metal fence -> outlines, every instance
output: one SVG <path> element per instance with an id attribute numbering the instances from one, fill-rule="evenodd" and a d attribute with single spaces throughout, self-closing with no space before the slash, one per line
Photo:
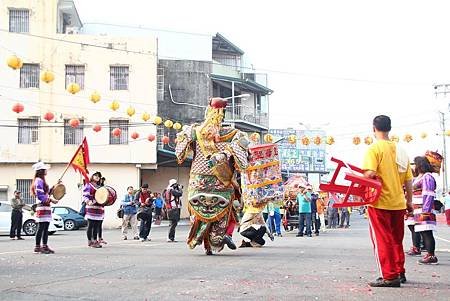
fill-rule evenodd
<path id="1" fill-rule="evenodd" d="M 268 114 L 257 110 L 253 107 L 242 105 L 235 105 L 234 110 L 234 120 L 245 121 L 256 124 L 261 125 L 268 128 L 269 123 Z M 233 121 L 233 108 L 228 106 L 225 115 L 225 120 L 229 121 Z"/>

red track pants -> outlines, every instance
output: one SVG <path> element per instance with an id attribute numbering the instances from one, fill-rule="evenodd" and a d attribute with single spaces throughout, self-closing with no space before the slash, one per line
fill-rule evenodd
<path id="1" fill-rule="evenodd" d="M 404 220 L 405 210 L 387 210 L 368 207 L 369 227 L 370 234 L 373 245 L 378 268 L 383 278 L 387 280 L 391 280 L 397 278 L 399 274 L 405 272 L 404 264 L 405 262 L 405 257 L 402 243 L 404 236 Z"/>

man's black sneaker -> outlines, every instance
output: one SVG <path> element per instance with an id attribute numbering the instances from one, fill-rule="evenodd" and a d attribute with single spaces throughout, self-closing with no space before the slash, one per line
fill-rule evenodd
<path id="1" fill-rule="evenodd" d="M 390 280 L 388 280 L 381 278 L 379 278 L 372 282 L 369 282 L 368 285 L 372 287 L 400 287 L 400 279 L 398 278 Z"/>

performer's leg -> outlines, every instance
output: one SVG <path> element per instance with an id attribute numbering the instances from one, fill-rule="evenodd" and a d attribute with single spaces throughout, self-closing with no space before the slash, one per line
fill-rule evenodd
<path id="1" fill-rule="evenodd" d="M 104 243 L 106 242 L 103 239 L 102 232 L 102 228 L 103 220 L 99 220 L 98 232 L 99 240 L 103 242 Z"/>
<path id="2" fill-rule="evenodd" d="M 226 231 L 226 233 L 223 238 L 223 242 L 231 249 L 234 250 L 237 248 L 232 239 L 232 237 L 234 230 L 236 224 L 237 224 L 233 213 L 230 213 L 229 217 L 228 224 Z"/>
<path id="3" fill-rule="evenodd" d="M 235 219 L 234 214 L 230 214 L 230 219 L 229 217 L 228 225 L 226 231 L 226 235 L 230 235 L 228 236 L 232 237 L 235 227 L 237 223 Z"/>
<path id="4" fill-rule="evenodd" d="M 92 221 L 93 223 L 93 242 L 94 240 L 97 244 L 98 242 L 98 224 L 99 226 L 98 220 L 94 220 Z"/>

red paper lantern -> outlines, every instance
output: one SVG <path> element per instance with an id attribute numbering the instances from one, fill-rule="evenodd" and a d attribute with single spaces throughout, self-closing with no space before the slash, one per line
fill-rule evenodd
<path id="1" fill-rule="evenodd" d="M 154 134 L 149 134 L 147 139 L 149 140 L 147 141 L 153 142 L 156 138 Z"/>
<path id="2" fill-rule="evenodd" d="M 116 137 L 120 136 L 121 134 L 121 129 L 119 128 L 114 128 L 112 131 L 112 135 Z"/>
<path id="3" fill-rule="evenodd" d="M 135 139 L 139 138 L 139 133 L 135 132 L 134 131 L 131 135 L 132 140 L 133 139 Z"/>
<path id="4" fill-rule="evenodd" d="M 48 121 L 50 121 L 54 119 L 54 114 L 52 112 L 48 112 L 44 114 L 44 119 Z"/>
<path id="5" fill-rule="evenodd" d="M 161 140 L 163 144 L 168 144 L 170 142 L 170 138 L 167 136 L 163 136 Z"/>
<path id="6" fill-rule="evenodd" d="M 73 128 L 77 128 L 80 124 L 80 123 L 79 119 L 75 118 L 69 120 L 69 125 Z"/>
<path id="7" fill-rule="evenodd" d="M 21 103 L 17 103 L 13 106 L 12 110 L 16 113 L 20 113 L 24 111 L 24 107 Z"/>
<path id="8" fill-rule="evenodd" d="M 94 125 L 93 125 L 92 129 L 96 132 L 97 132 L 101 131 L 102 127 L 100 126 L 102 125 L 96 124 Z"/>

